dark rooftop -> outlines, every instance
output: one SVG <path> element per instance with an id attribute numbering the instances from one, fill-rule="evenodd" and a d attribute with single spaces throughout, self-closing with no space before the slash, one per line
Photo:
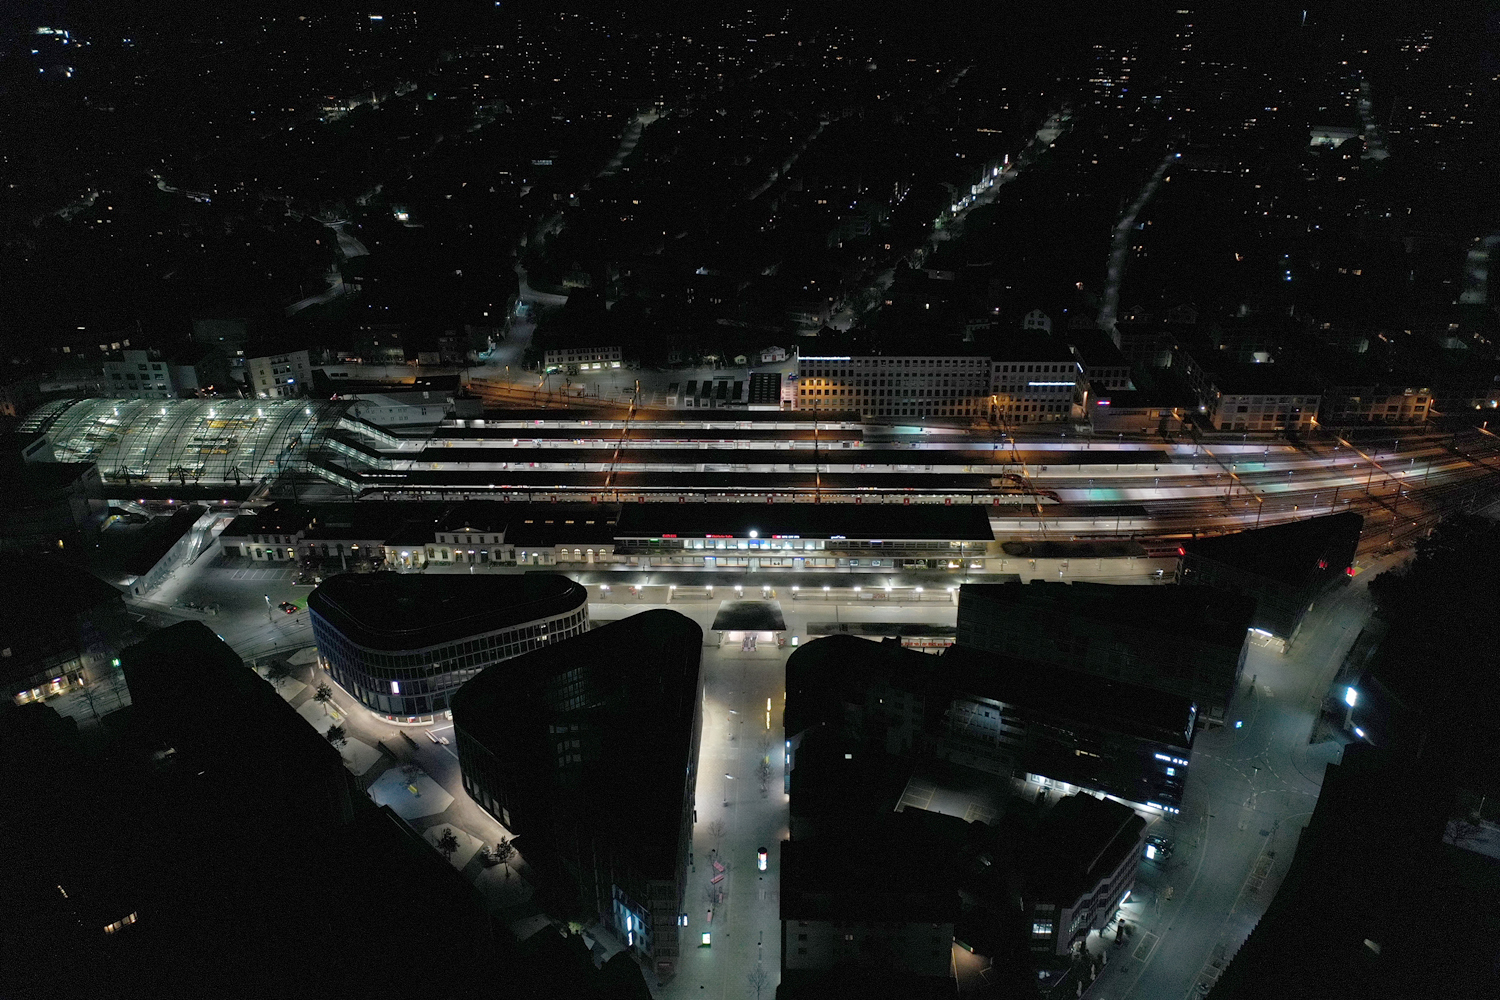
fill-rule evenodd
<path id="1" fill-rule="evenodd" d="M 861 824 L 860 836 L 840 837 L 830 836 L 801 841 L 780 842 L 781 920 L 799 920 L 920 923 L 955 923 L 962 907 L 957 888 L 957 870 L 950 857 L 919 823 L 901 813 L 895 813 Z"/>
<path id="2" fill-rule="evenodd" d="M 1231 395 L 1284 393 L 1297 394 L 1320 394 L 1323 387 L 1318 378 L 1305 367 L 1293 364 L 1221 362 L 1215 357 L 1208 357 L 1208 363 L 1195 355 L 1195 359 L 1210 373 L 1215 387 L 1222 393 Z"/>
<path id="3" fill-rule="evenodd" d="M 307 528 L 315 516 L 312 509 L 299 504 L 278 502 L 270 505 L 253 514 L 243 514 L 235 518 L 224 532 L 232 537 L 253 534 L 294 534 Z"/>
<path id="4" fill-rule="evenodd" d="M 392 651 L 421 648 L 526 622 L 564 614 L 584 606 L 587 597 L 585 589 L 566 577 L 548 573 L 528 573 L 521 575 L 417 575 L 380 573 L 372 574 L 339 574 L 327 580 L 311 593 L 307 607 L 352 641 L 367 648 Z"/>
<path id="5" fill-rule="evenodd" d="M 1042 819 L 1036 841 L 1043 851 L 1031 868 L 1027 895 L 1039 900 L 1070 904 L 1096 885 L 1103 875 L 1114 870 L 1128 851 L 1134 849 L 1147 822 L 1126 805 L 1084 793 L 1076 793 L 1061 800 Z"/>
<path id="6" fill-rule="evenodd" d="M 1078 362 L 1065 342 L 1045 335 L 1033 335 L 1021 334 L 996 340 L 987 351 L 993 362 L 1000 364 L 1015 362 Z"/>
<path id="7" fill-rule="evenodd" d="M 843 699 L 850 693 L 857 678 L 881 678 L 904 690 L 920 693 L 946 686 L 941 658 L 901 647 L 898 643 L 875 642 L 849 634 L 838 634 L 811 640 L 794 651 L 786 661 L 786 704 L 784 730 L 789 738 L 812 727 L 843 720 Z"/>
<path id="8" fill-rule="evenodd" d="M 1347 551 L 1351 559 L 1363 526 L 1363 517 L 1357 513 L 1344 512 L 1184 542 L 1182 547 L 1187 554 L 1227 565 L 1291 586 L 1302 586 L 1318 571 L 1317 562 L 1327 558 L 1332 551 Z M 1335 571 L 1342 571 L 1344 566 L 1336 566 Z"/>
<path id="9" fill-rule="evenodd" d="M 1119 349 L 1110 335 L 1099 329 L 1081 328 L 1066 331 L 1066 339 L 1074 348 L 1079 358 L 1089 367 L 1109 367 L 1128 366 L 1130 362 Z"/>
<path id="10" fill-rule="evenodd" d="M 941 657 L 942 673 L 954 689 L 976 697 L 988 697 L 1032 713 L 1065 717 L 1105 729 L 1180 747 L 1190 746 L 1191 699 L 1052 665 L 955 645 L 947 648 Z"/>
<path id="11" fill-rule="evenodd" d="M 51 558 L 31 558 L 0 563 L 0 647 L 4 647 L 4 664 L 29 665 L 39 656 L 56 650 L 59 645 L 78 641 L 80 637 L 74 618 L 113 603 L 123 612 L 123 599 L 120 591 L 84 570 Z"/>
<path id="12" fill-rule="evenodd" d="M 1209 588 L 1178 586 L 1124 586 L 1081 582 L 1065 583 L 1036 580 L 1026 584 L 993 583 L 965 584 L 959 588 L 960 616 L 967 602 L 984 602 L 1005 606 L 1017 615 L 1028 609 L 1045 617 L 1075 616 L 1087 620 L 1106 623 L 1130 623 L 1134 628 L 1153 629 L 1163 634 L 1187 634 L 1196 641 L 1237 649 L 1242 646 L 1256 605 L 1253 598 Z"/>
<path id="13" fill-rule="evenodd" d="M 761 504 L 715 503 L 683 504 L 647 503 L 627 505 L 621 510 L 616 536 L 622 538 L 705 537 L 720 535 L 747 539 L 753 530 L 763 540 L 777 537 L 918 540 L 993 541 L 987 508 L 981 505 L 893 504 Z"/>
<path id="14" fill-rule="evenodd" d="M 702 628 L 674 610 L 648 610 L 486 668 L 457 691 L 451 702 L 457 726 L 499 758 L 525 762 L 541 770 L 553 798 L 552 814 L 575 817 L 627 848 L 625 863 L 652 878 L 674 876 L 686 790 L 684 779 L 695 766 Z M 584 738 L 581 774 L 568 793 L 558 779 L 549 726 L 575 723 L 599 739 Z M 619 753 L 629 748 L 629 767 L 619 766 Z"/>
<path id="15" fill-rule="evenodd" d="M 106 547 L 112 550 L 121 568 L 131 575 L 140 576 L 150 572 L 165 555 L 188 533 L 199 518 L 209 509 L 200 505 L 184 505 L 167 517 L 152 517 L 149 522 L 139 527 L 123 526 L 104 533 Z"/>

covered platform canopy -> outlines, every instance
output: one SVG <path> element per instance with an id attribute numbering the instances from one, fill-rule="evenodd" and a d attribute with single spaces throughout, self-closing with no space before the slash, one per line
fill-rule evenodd
<path id="1" fill-rule="evenodd" d="M 106 482 L 252 482 L 305 466 L 307 453 L 321 445 L 349 404 L 319 400 L 159 399 L 93 399 L 52 400 L 26 416 L 21 429 L 46 435 L 59 462 L 93 462 Z"/>

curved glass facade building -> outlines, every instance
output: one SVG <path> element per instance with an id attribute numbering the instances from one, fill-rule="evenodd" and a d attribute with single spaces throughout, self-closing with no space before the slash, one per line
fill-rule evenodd
<path id="1" fill-rule="evenodd" d="M 374 712 L 394 722 L 426 722 L 447 709 L 453 692 L 484 668 L 496 662 L 557 643 L 588 629 L 587 591 L 565 576 L 542 573 L 518 575 L 411 575 L 384 573 L 335 575 L 314 590 L 307 601 L 321 665 L 349 693 Z"/>
<path id="2" fill-rule="evenodd" d="M 350 404 L 346 402 L 302 400 L 180 399 L 94 399 L 55 400 L 39 407 L 22 421 L 21 431 L 47 434 L 58 462 L 95 462 L 102 479 L 109 482 L 223 482 L 250 483 L 306 466 L 307 455 L 322 445 Z"/>

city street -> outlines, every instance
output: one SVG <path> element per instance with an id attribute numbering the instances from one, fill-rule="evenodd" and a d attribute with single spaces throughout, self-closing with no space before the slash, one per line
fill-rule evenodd
<path id="1" fill-rule="evenodd" d="M 1309 745 L 1324 694 L 1370 613 L 1367 585 L 1372 576 L 1400 561 L 1400 556 L 1379 561 L 1313 609 L 1295 643 L 1285 655 L 1265 646 L 1253 646 L 1245 668 L 1246 678 L 1231 713 L 1245 724 L 1198 733 L 1181 815 L 1157 820 L 1149 831 L 1175 840 L 1175 853 L 1164 863 L 1143 860 L 1127 914 L 1134 931 L 1124 949 L 1107 948 L 1111 962 L 1087 995 L 1092 1000 L 1193 998 L 1198 983 L 1211 984 L 1248 935 L 1268 905 L 1294 854 L 1297 838 L 1315 806 L 1325 767 L 1340 760 L 1342 744 L 1334 740 Z"/>
<path id="2" fill-rule="evenodd" d="M 1293 853 L 1298 831 L 1313 811 L 1325 765 L 1340 758 L 1337 741 L 1308 746 L 1323 694 L 1370 612 L 1366 583 L 1395 557 L 1363 565 L 1360 575 L 1315 607 L 1289 652 L 1253 644 L 1245 668 L 1246 681 L 1231 713 L 1244 724 L 1198 733 L 1182 814 L 1153 818 L 1152 832 L 1174 839 L 1177 851 L 1164 862 L 1144 861 L 1126 915 L 1135 930 L 1123 949 L 1095 936 L 1092 946 L 1107 948 L 1111 963 L 1090 992 L 1097 999 L 1186 997 L 1232 956 L 1267 905 Z M 684 908 L 689 917 L 679 975 L 658 996 L 741 997 L 748 989 L 746 976 L 761 962 L 775 985 L 780 971 L 778 843 L 788 835 L 788 801 L 783 789 L 784 662 L 813 622 L 924 622 L 952 627 L 957 620 L 954 602 L 905 588 L 881 594 L 878 602 L 852 592 L 804 598 L 791 589 L 789 573 L 755 575 L 780 603 L 787 623 L 785 648 L 763 641 L 751 652 L 736 641 L 716 648 L 710 627 L 721 599 L 739 596 L 728 586 L 710 598 L 685 583 L 683 596 L 657 583 L 638 592 L 618 583 L 590 605 L 591 620 L 600 624 L 661 606 L 686 614 L 706 630 L 702 662 L 705 702 L 692 867 Z M 312 642 L 305 609 L 288 616 L 275 607 L 282 599 L 303 604 L 310 588 L 293 584 L 293 568 L 205 556 L 136 607 L 161 621 L 198 617 L 218 632 L 249 661 L 287 654 Z M 451 825 L 467 843 L 494 842 L 507 833 L 464 794 L 454 748 L 430 742 L 423 733 L 376 718 L 333 685 L 333 708 L 354 740 L 391 750 L 363 781 L 412 762 L 435 784 L 432 812 L 408 818 L 418 830 L 437 832 Z M 524 916 L 530 892 L 522 860 L 508 880 L 482 868 L 469 849 L 461 866 L 475 880 L 490 879 L 496 911 L 513 919 Z M 303 665 L 288 701 L 305 707 L 320 676 Z M 221 608 L 216 616 L 176 607 L 181 599 Z M 764 796 L 755 769 L 763 757 L 772 768 Z M 769 849 L 768 871 L 756 871 L 756 850 Z M 439 722 L 433 733 L 451 737 L 451 723 Z"/>

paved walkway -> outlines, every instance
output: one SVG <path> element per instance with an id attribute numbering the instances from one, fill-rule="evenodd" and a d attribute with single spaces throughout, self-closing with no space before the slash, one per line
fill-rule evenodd
<path id="1" fill-rule="evenodd" d="M 523 939 L 550 922 L 532 902 L 534 888 L 529 880 L 530 868 L 518 851 L 505 866 L 487 866 L 478 851 L 512 835 L 478 806 L 462 789 L 457 757 L 451 746 L 431 742 L 421 728 L 396 726 L 378 718 L 357 703 L 317 667 L 313 646 L 287 654 L 284 659 L 293 667 L 294 677 L 283 682 L 279 692 L 320 734 L 336 723 L 343 726 L 350 739 L 340 748 L 346 764 L 375 803 L 389 806 L 436 849 L 444 831 L 451 829 L 460 846 L 449 861 L 476 887 L 489 910 Z M 327 708 L 312 700 L 319 684 L 327 684 L 333 696 Z M 452 723 L 440 721 L 431 729 L 452 739 Z"/>

